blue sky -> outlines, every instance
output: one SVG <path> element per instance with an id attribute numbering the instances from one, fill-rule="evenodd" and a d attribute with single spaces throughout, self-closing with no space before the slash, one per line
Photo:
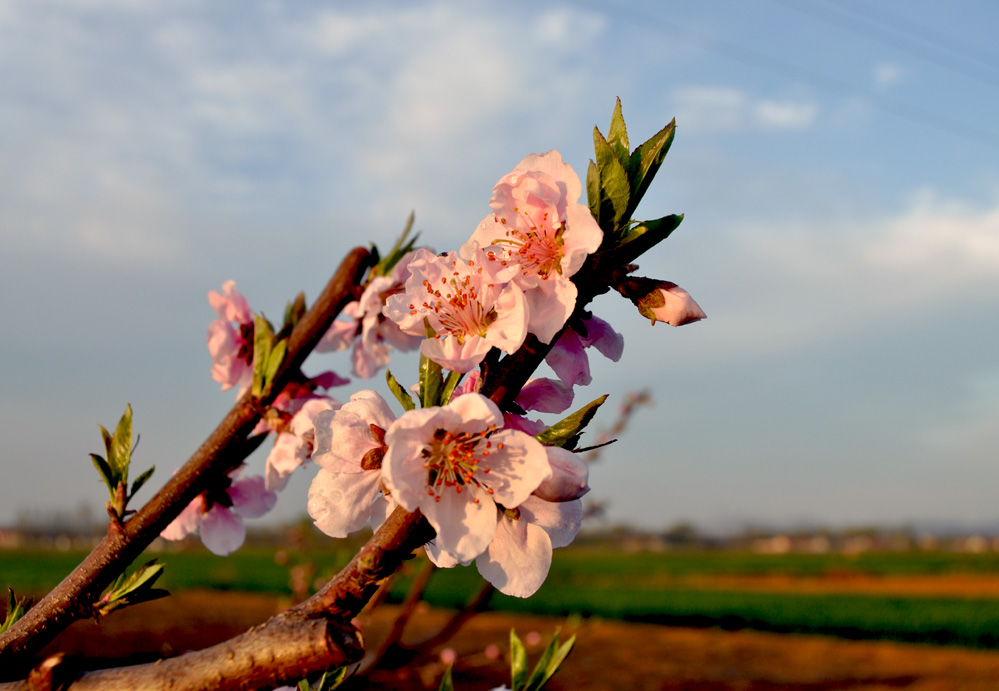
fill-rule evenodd
<path id="1" fill-rule="evenodd" d="M 918 520 L 995 521 L 999 473 L 999 69 L 993 34 L 999 12 L 989 1 L 948 3 L 835 0 L 750 0 L 703 3 L 527 2 L 294 3 L 115 0 L 0 0 L 0 378 L 0 525 L 24 511 L 71 510 L 107 499 L 87 454 L 100 449 L 99 423 L 111 427 L 129 401 L 141 436 L 135 467 L 157 466 L 156 486 L 188 457 L 233 401 L 209 376 L 207 292 L 231 277 L 254 307 L 275 318 L 299 289 L 312 300 L 349 247 L 369 241 L 388 247 L 413 209 L 424 239 L 440 251 L 459 246 L 486 212 L 492 185 L 527 153 L 556 149 L 583 175 L 591 152 L 591 127 L 605 128 L 618 95 L 635 145 L 676 116 L 678 134 L 666 163 L 638 212 L 640 218 L 685 212 L 681 229 L 641 261 L 642 274 L 671 280 L 691 291 L 710 319 L 684 328 L 651 327 L 619 298 L 602 297 L 594 309 L 626 335 L 625 358 L 615 365 L 595 361 L 594 382 L 578 401 L 650 386 L 656 401 L 592 470 L 593 496 L 607 502 L 610 518 L 657 529 L 684 518 L 706 525 L 809 520 L 837 525 Z M 275 516 L 302 514 L 310 472 L 302 472 L 281 497 Z M 307 369 L 349 371 L 344 358 L 332 355 L 312 358 Z M 413 372 L 411 358 L 392 366 L 400 380 Z M 338 396 L 370 384 L 357 380 Z"/>

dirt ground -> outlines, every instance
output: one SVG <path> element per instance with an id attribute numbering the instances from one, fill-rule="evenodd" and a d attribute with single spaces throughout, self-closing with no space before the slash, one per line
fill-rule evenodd
<path id="1" fill-rule="evenodd" d="M 688 689 L 692 691 L 837 690 L 842 689 L 936 691 L 999 689 L 999 653 L 886 642 L 860 642 L 821 637 L 667 627 L 591 619 L 582 621 L 573 632 L 578 635 L 576 648 L 548 687 L 551 691 L 598 689 L 649 691 Z M 221 592 L 189 592 L 115 613 L 101 622 L 78 622 L 49 648 L 92 659 L 99 666 L 108 666 L 126 655 L 134 662 L 212 645 L 263 621 L 286 605 L 273 597 Z M 473 618 L 446 646 L 455 651 L 455 687 L 460 691 L 485 691 L 508 681 L 508 668 L 504 658 L 511 626 L 528 642 L 540 635 L 541 641 L 527 645 L 532 664 L 555 629 L 566 622 L 555 618 L 488 613 Z M 402 669 L 372 671 L 365 680 L 350 684 L 351 689 L 436 689 L 445 666 L 437 648 Z M 412 620 L 404 641 L 420 641 L 434 632 L 450 617 L 450 612 L 424 609 Z M 368 649 L 374 650 L 387 631 L 397 609 L 386 605 L 361 623 Z"/>

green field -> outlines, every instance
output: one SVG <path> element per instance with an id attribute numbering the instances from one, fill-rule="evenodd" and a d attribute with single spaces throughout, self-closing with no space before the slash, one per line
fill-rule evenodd
<path id="1" fill-rule="evenodd" d="M 943 553 L 872 553 L 850 558 L 839 555 L 761 555 L 737 553 L 622 554 L 596 550 L 560 550 L 544 587 L 534 597 L 524 600 L 495 595 L 490 605 L 494 609 L 560 615 L 576 614 L 664 624 L 827 634 L 848 638 L 876 638 L 999 649 L 999 599 L 987 599 L 840 594 L 814 594 L 697 589 L 684 585 L 684 576 L 778 574 L 813 576 L 828 573 L 852 573 L 878 575 L 976 573 L 999 574 L 999 556 Z M 275 563 L 273 550 L 246 549 L 224 559 L 200 550 L 157 554 L 167 567 L 160 583 L 170 590 L 206 587 L 289 594 L 289 566 Z M 12 551 L 0 553 L 0 586 L 10 585 L 17 591 L 39 594 L 53 585 L 78 562 L 82 554 Z M 474 567 L 437 571 L 425 595 L 430 604 L 453 607 L 461 604 L 483 584 Z M 316 551 L 309 556 L 320 575 L 330 575 L 351 556 L 347 549 Z M 404 575 L 392 590 L 400 598 L 407 584 Z"/>

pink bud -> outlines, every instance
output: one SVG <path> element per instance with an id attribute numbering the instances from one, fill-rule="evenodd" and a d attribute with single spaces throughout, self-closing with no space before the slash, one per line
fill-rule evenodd
<path id="1" fill-rule="evenodd" d="M 618 291 L 630 299 L 638 308 L 640 313 L 651 320 L 653 324 L 657 321 L 668 323 L 675 327 L 706 318 L 706 315 L 686 290 L 671 282 L 639 277 L 630 277 L 621 281 L 617 286 Z"/>

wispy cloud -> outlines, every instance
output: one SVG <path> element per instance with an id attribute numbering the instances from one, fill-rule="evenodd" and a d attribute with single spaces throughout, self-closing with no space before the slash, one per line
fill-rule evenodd
<path id="1" fill-rule="evenodd" d="M 818 105 L 812 100 L 792 99 L 758 98 L 739 88 L 723 86 L 702 86 L 677 87 L 673 93 L 678 120 L 688 124 L 686 129 L 703 133 L 719 133 L 743 131 L 756 129 L 769 130 L 802 130 L 812 126 L 818 114 Z"/>

